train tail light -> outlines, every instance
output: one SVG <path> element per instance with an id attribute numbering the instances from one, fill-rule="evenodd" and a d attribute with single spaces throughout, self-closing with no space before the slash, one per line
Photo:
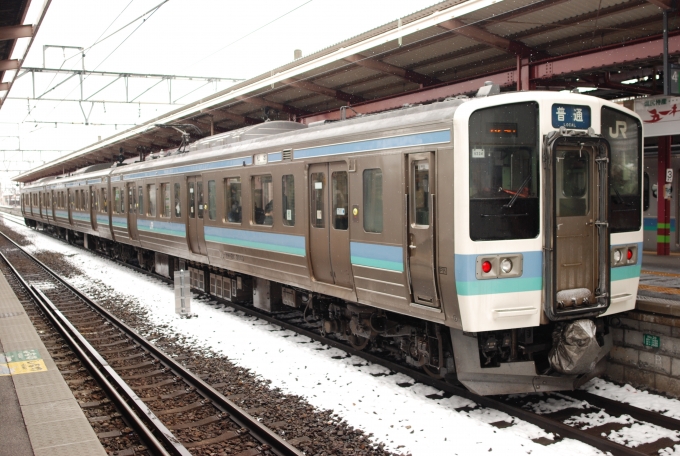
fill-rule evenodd
<path id="1" fill-rule="evenodd" d="M 633 254 L 632 249 L 628 248 L 630 249 L 627 249 L 627 260 L 629 260 L 629 261 L 633 258 Z"/>
<path id="2" fill-rule="evenodd" d="M 487 260 L 482 263 L 482 269 L 484 273 L 488 273 L 491 271 L 492 267 L 492 266 L 491 262 Z"/>

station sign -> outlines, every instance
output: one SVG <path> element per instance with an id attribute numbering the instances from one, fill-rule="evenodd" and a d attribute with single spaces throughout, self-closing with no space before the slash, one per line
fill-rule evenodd
<path id="1" fill-rule="evenodd" d="M 656 348 L 660 348 L 660 337 L 655 335 L 647 334 L 643 334 L 643 344 L 645 347 Z"/>
<path id="2" fill-rule="evenodd" d="M 571 129 L 580 129 L 587 130 L 591 125 L 591 111 L 589 106 L 582 105 L 552 104 L 552 126 L 555 128 L 563 127 Z"/>
<path id="3" fill-rule="evenodd" d="M 663 95 L 638 99 L 635 100 L 635 111 L 642 119 L 644 126 L 644 137 L 650 137 L 674 135 L 680 130 L 680 96 L 666 96 Z"/>

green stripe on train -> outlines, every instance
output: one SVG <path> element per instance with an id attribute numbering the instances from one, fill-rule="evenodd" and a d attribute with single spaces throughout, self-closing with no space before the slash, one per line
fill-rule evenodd
<path id="1" fill-rule="evenodd" d="M 351 263 L 355 265 L 363 266 L 394 271 L 403 272 L 403 263 L 399 262 L 395 262 L 391 261 L 367 258 L 356 256 L 351 256 Z"/>
<path id="2" fill-rule="evenodd" d="M 626 266 L 614 268 L 611 269 L 611 281 L 623 280 L 627 279 L 636 278 L 640 276 L 641 270 L 641 265 L 632 265 L 630 266 Z"/>
<path id="3" fill-rule="evenodd" d="M 536 291 L 542 290 L 542 277 L 536 277 L 534 278 L 516 278 L 500 279 L 480 280 L 468 282 L 456 282 L 458 294 L 464 296 L 468 296 L 517 292 Z"/>

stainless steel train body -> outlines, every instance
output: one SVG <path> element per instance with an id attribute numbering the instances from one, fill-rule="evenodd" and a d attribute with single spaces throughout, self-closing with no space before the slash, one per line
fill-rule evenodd
<path id="1" fill-rule="evenodd" d="M 611 346 L 605 316 L 634 308 L 639 277 L 642 245 L 642 131 L 639 117 L 624 108 L 597 98 L 563 93 L 525 92 L 438 103 L 309 127 L 291 122 L 271 122 L 203 139 L 192 144 L 188 152 L 34 183 L 23 188 L 22 210 L 28 223 L 53 226 L 77 240 L 169 275 L 179 260 L 202 277 L 191 283 L 230 300 L 253 298 L 255 305 L 274 312 L 282 305 L 299 307 L 322 320 L 321 330 L 361 348 L 370 343 L 427 370 L 430 374 L 454 378 L 480 394 L 569 389 L 590 377 Z"/>

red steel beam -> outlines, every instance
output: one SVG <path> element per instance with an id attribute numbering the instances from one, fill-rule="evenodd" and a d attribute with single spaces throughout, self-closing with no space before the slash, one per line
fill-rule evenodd
<path id="1" fill-rule="evenodd" d="M 20 61 L 16 59 L 12 60 L 0 60 L 0 71 L 15 70 L 19 69 L 20 67 Z"/>
<path id="2" fill-rule="evenodd" d="M 14 25 L 12 26 L 8 26 L 0 27 L 0 41 L 18 39 L 18 38 L 33 37 L 33 25 Z"/>
<path id="3" fill-rule="evenodd" d="M 596 71 L 615 65 L 627 64 L 642 60 L 661 57 L 663 45 L 661 36 L 653 36 L 622 44 L 613 45 L 588 53 L 576 53 L 545 61 L 532 63 L 526 62 L 520 71 L 528 69 L 529 78 L 522 77 L 522 90 L 527 90 L 525 86 L 527 79 L 533 84 L 538 81 L 585 71 Z M 468 94 L 474 92 L 488 80 L 503 87 L 517 87 L 518 75 L 518 68 L 514 67 L 498 72 L 418 90 L 352 106 L 357 113 L 370 113 L 399 108 L 405 104 L 416 104 L 461 94 Z M 336 120 L 340 118 L 338 109 L 304 117 L 302 122 L 307 123 L 323 120 Z M 669 37 L 669 53 L 673 54 L 680 53 L 680 33 Z M 627 86 L 620 84 L 622 91 Z M 355 114 L 348 111 L 349 116 Z"/>

